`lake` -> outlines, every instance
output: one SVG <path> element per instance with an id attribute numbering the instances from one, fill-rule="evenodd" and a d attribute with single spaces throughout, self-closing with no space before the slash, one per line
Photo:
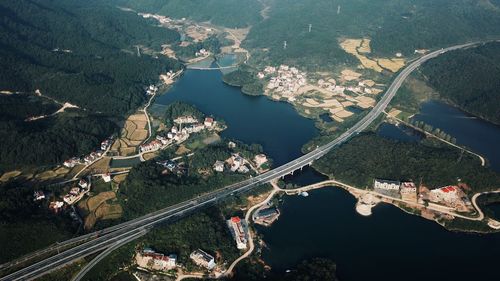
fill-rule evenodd
<path id="1" fill-rule="evenodd" d="M 222 80 L 222 74 L 218 71 L 187 70 L 184 74 L 167 93 L 158 97 L 152 110 L 161 113 L 165 106 L 175 101 L 183 101 L 194 105 L 207 115 L 213 115 L 217 118 L 222 118 L 229 127 L 221 133 L 222 137 L 240 140 L 246 143 L 257 143 L 262 145 L 266 154 L 272 158 L 276 167 L 302 155 L 300 148 L 318 133 L 313 120 L 301 117 L 290 104 L 274 102 L 263 96 L 249 96 L 242 93 L 239 88 L 226 85 Z"/>

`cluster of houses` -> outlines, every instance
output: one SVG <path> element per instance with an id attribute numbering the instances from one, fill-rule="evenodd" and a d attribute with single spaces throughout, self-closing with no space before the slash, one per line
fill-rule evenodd
<path id="1" fill-rule="evenodd" d="M 87 164 L 87 165 L 93 162 L 103 155 L 109 148 L 112 144 L 114 139 L 112 138 L 114 137 L 110 137 L 102 141 L 100 145 L 100 149 L 94 151 L 89 154 L 82 157 L 73 157 L 63 162 L 63 165 L 68 168 L 72 168 L 77 165 L 80 164 Z"/>
<path id="2" fill-rule="evenodd" d="M 150 85 L 146 90 L 146 95 L 150 95 L 148 96 L 155 95 L 157 93 L 158 89 L 158 87 L 154 85 Z"/>
<path id="3" fill-rule="evenodd" d="M 205 118 L 203 123 L 200 123 L 198 119 L 192 116 L 180 116 L 174 120 L 175 125 L 165 134 L 156 136 L 155 140 L 141 145 L 139 146 L 140 152 L 156 151 L 161 148 L 174 142 L 181 143 L 189 138 L 190 134 L 199 132 L 206 129 L 210 130 L 215 128 L 217 123 L 214 118 L 210 117 Z"/>
<path id="4" fill-rule="evenodd" d="M 226 168 L 226 167 L 232 172 L 247 173 L 250 171 L 246 164 L 244 163 L 246 162 L 244 158 L 238 153 L 233 153 L 229 158 L 224 161 L 222 161 L 218 160 L 214 163 L 213 168 L 216 172 L 224 172 Z"/>
<path id="5" fill-rule="evenodd" d="M 426 202 L 430 205 L 441 208 L 447 208 L 451 210 L 456 210 L 466 212 L 471 211 L 472 205 L 469 199 L 463 190 L 457 186 L 448 186 L 437 188 L 430 190 L 422 187 L 418 193 L 416 185 L 412 182 L 403 182 L 377 179 L 374 182 L 374 191 L 389 196 L 396 198 L 400 198 L 406 201 L 418 202 L 422 204 Z"/>
<path id="6" fill-rule="evenodd" d="M 63 197 L 63 201 L 68 205 L 72 205 L 80 200 L 84 195 L 90 191 L 90 185 L 86 180 L 82 179 L 81 178 L 77 186 L 71 188 L 69 192 Z"/>
<path id="7" fill-rule="evenodd" d="M 65 203 L 70 206 L 74 204 L 80 200 L 86 194 L 90 191 L 90 183 L 81 178 L 77 185 L 71 188 L 68 193 L 63 196 L 62 201 L 57 200 L 49 202 L 49 209 L 55 213 L 58 213 L 63 207 Z M 41 190 L 38 190 L 33 192 L 33 201 L 49 200 L 47 199 L 52 196 L 45 194 L 45 192 Z"/>
<path id="8" fill-rule="evenodd" d="M 209 55 L 210 53 L 209 51 L 203 48 L 201 49 L 195 53 L 195 56 L 198 57 L 205 57 Z"/>
<path id="9" fill-rule="evenodd" d="M 135 258 L 136 264 L 141 268 L 149 270 L 160 271 L 166 271 L 174 269 L 177 265 L 177 257 L 175 254 L 165 255 L 154 251 L 148 248 L 144 248 L 143 250 L 136 253 Z"/>
<path id="10" fill-rule="evenodd" d="M 287 95 L 291 95 L 298 91 L 300 87 L 306 85 L 306 76 L 305 72 L 300 71 L 294 67 L 290 67 L 286 65 L 280 65 L 278 69 L 271 66 L 267 66 L 264 70 L 264 72 L 259 72 L 257 75 L 259 79 L 263 79 L 267 76 L 270 77 L 267 89 Z"/>
<path id="11" fill-rule="evenodd" d="M 235 240 L 237 248 L 241 250 L 245 250 L 247 247 L 248 236 L 247 225 L 245 220 L 238 217 L 231 217 L 230 219 L 226 221 L 232 236 Z"/>

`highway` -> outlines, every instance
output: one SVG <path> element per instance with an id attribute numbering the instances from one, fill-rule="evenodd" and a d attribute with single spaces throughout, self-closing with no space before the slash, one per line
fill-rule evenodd
<path id="1" fill-rule="evenodd" d="M 60 244 L 70 246 L 76 243 L 80 244 L 8 275 L 0 279 L 1 281 L 8 280 L 30 280 L 48 273 L 53 270 L 68 264 L 89 255 L 112 247 L 121 241 L 130 241 L 130 237 L 139 237 L 144 230 L 148 230 L 157 224 L 176 219 L 200 209 L 215 204 L 228 197 L 240 193 L 245 192 L 272 180 L 290 174 L 299 169 L 310 164 L 323 156 L 335 147 L 345 142 L 352 137 L 366 129 L 386 108 L 406 78 L 423 63 L 448 51 L 469 47 L 478 44 L 477 42 L 458 45 L 432 52 L 414 61 L 399 73 L 376 106 L 363 118 L 336 139 L 288 163 L 267 172 L 246 180 L 217 190 L 183 202 L 130 221 L 96 232 L 72 239 L 68 242 L 64 242 Z"/>

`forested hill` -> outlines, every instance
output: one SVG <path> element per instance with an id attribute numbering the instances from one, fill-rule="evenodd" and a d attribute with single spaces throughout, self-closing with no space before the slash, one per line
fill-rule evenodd
<path id="1" fill-rule="evenodd" d="M 272 0 L 268 18 L 257 24 L 252 28 L 244 44 L 247 48 L 259 48 L 266 49 L 271 59 L 278 63 L 283 62 L 314 66 L 324 66 L 345 63 L 348 59 L 337 43 L 341 38 L 358 38 L 367 37 L 372 39 L 371 45 L 374 55 L 393 55 L 400 51 L 406 56 L 412 55 L 415 49 L 425 49 L 446 46 L 492 36 L 500 37 L 500 1 L 496 0 L 364 0 Z M 287 49 L 283 50 L 283 41 L 287 41 Z M 308 30 L 309 24 L 313 25 L 310 33 Z"/>
<path id="2" fill-rule="evenodd" d="M 144 101 L 143 85 L 157 81 L 159 74 L 172 68 L 176 69 L 181 66 L 176 62 L 160 55 L 158 59 L 148 55 L 137 56 L 136 44 L 151 50 L 160 50 L 160 44 L 177 41 L 180 37 L 177 32 L 158 27 L 154 21 L 147 21 L 133 13 L 120 10 L 106 1 L 94 0 L 53 0 L 49 1 L 39 0 L 0 0 L 0 90 L 31 92 L 39 88 L 42 93 L 62 101 L 68 101 L 90 111 L 121 115 L 136 108 Z"/>
<path id="3" fill-rule="evenodd" d="M 423 66 L 423 72 L 430 85 L 438 91 L 441 97 L 451 102 L 466 111 L 500 125 L 500 42 L 493 42 L 479 47 L 451 52 L 438 57 L 430 61 Z"/>
<path id="4" fill-rule="evenodd" d="M 246 27 L 254 24 L 262 19 L 260 12 L 262 8 L 262 1 L 254 0 L 112 0 L 117 4 L 135 9 L 139 11 L 162 14 L 163 15 L 176 18 L 189 18 L 193 20 L 201 22 L 205 21 L 209 21 L 214 24 L 232 28 Z"/>

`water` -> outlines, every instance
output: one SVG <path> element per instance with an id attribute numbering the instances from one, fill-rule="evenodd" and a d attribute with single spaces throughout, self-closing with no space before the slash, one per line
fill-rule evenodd
<path id="1" fill-rule="evenodd" d="M 486 206 L 485 207 L 492 215 L 496 220 L 500 220 L 500 203 L 494 203 Z"/>
<path id="2" fill-rule="evenodd" d="M 263 96 L 250 96 L 242 94 L 239 88 L 228 86 L 222 82 L 222 74 L 218 71 L 207 71 L 187 70 L 184 74 L 167 93 L 157 98 L 153 109 L 157 111 L 173 101 L 183 101 L 194 105 L 205 113 L 225 120 L 229 128 L 221 133 L 222 137 L 237 139 L 247 143 L 257 143 L 263 145 L 264 151 L 274 160 L 274 166 L 281 165 L 302 155 L 300 148 L 318 133 L 314 125 L 314 121 L 301 117 L 292 106 L 286 103 L 278 103 L 270 100 Z"/>
<path id="3" fill-rule="evenodd" d="M 115 159 L 111 160 L 110 167 L 113 168 L 123 168 L 132 167 L 137 165 L 141 162 L 140 157 L 133 157 L 135 158 L 123 159 Z"/>
<path id="4" fill-rule="evenodd" d="M 421 109 L 421 113 L 414 117 L 415 120 L 421 121 L 440 129 L 456 138 L 457 144 L 465 146 L 469 148 L 473 151 L 485 157 L 489 160 L 490 167 L 495 171 L 500 172 L 500 127 L 470 115 L 456 108 L 441 102 L 435 101 L 430 101 L 423 104 Z"/>
<path id="5" fill-rule="evenodd" d="M 333 121 L 333 120 L 328 113 L 324 113 L 320 115 L 319 114 L 320 119 L 325 122 L 328 123 Z"/>
<path id="6" fill-rule="evenodd" d="M 435 223 L 416 216 L 409 215 L 390 205 L 380 205 L 375 208 L 371 217 L 363 217 L 357 214 L 354 208 L 355 199 L 342 189 L 333 187 L 309 192 L 310 196 L 306 198 L 297 196 L 285 198 L 279 220 L 270 228 L 258 228 L 269 248 L 263 251 L 263 258 L 277 273 L 293 266 L 302 259 L 314 257 L 325 257 L 333 259 L 337 264 L 338 273 L 341 280 L 346 281 L 385 280 L 383 281 L 420 280 L 432 281 L 437 280 L 498 280 L 497 265 L 500 248 L 500 234 L 489 235 L 485 236 L 469 234 L 448 232 Z"/>

